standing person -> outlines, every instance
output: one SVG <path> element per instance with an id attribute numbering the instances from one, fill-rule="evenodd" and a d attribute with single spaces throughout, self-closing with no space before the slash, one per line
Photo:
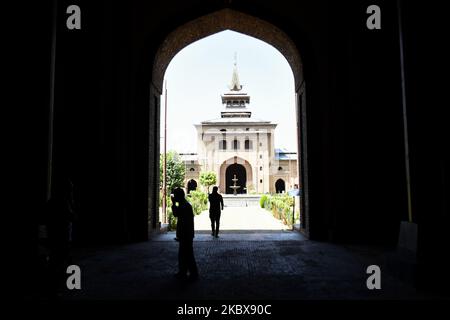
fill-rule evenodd
<path id="1" fill-rule="evenodd" d="M 218 192 L 218 187 L 214 185 L 212 193 L 208 195 L 208 197 L 210 204 L 209 212 L 210 216 L 211 223 L 212 233 L 211 235 L 216 237 L 218 239 L 220 220 L 221 212 L 224 208 L 223 197 Z"/>
<path id="2" fill-rule="evenodd" d="M 185 198 L 185 192 L 180 188 L 176 188 L 173 192 L 173 196 L 171 196 L 172 204 L 172 211 L 174 216 L 178 218 L 177 223 L 177 236 L 179 244 L 178 260 L 179 264 L 179 271 L 175 276 L 180 279 L 187 279 L 189 274 L 189 279 L 194 280 L 198 278 L 198 271 L 193 250 L 194 226 L 194 216 L 192 207 L 189 202 Z"/>

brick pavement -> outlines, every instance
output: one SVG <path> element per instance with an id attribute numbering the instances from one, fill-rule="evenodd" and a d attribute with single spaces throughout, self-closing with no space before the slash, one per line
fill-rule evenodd
<path id="1" fill-rule="evenodd" d="M 128 245 L 74 250 L 74 263 L 79 264 L 82 270 L 82 290 L 66 293 L 64 299 L 160 299 L 164 300 L 183 299 L 332 299 L 405 299 L 422 297 L 414 289 L 392 277 L 385 271 L 382 275 L 382 291 L 371 291 L 366 288 L 366 267 L 370 264 L 377 264 L 384 268 L 385 260 L 385 249 L 372 247 L 348 247 L 306 240 L 296 231 L 273 232 L 269 233 L 257 232 L 247 232 L 237 233 L 224 231 L 221 238 L 216 239 L 205 233 L 197 233 L 194 244 L 195 254 L 200 273 L 200 279 L 194 283 L 187 283 L 176 280 L 173 275 L 177 270 L 177 257 L 178 243 L 173 240 L 174 232 L 155 235 L 151 241 Z"/>

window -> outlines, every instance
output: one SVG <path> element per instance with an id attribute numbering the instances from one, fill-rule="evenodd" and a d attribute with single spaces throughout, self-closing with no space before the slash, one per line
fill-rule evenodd
<path id="1" fill-rule="evenodd" d="M 260 179 L 260 183 L 264 182 L 262 181 L 264 180 Z"/>
<path id="2" fill-rule="evenodd" d="M 247 131 L 249 131 L 249 128 L 244 129 Z"/>
<path id="3" fill-rule="evenodd" d="M 190 168 L 191 173 L 192 171 L 196 171 L 195 170 L 194 168 Z"/>
<path id="4" fill-rule="evenodd" d="M 227 148 L 227 142 L 226 140 L 222 140 L 220 141 L 219 142 L 219 150 L 226 150 Z"/>
<path id="5" fill-rule="evenodd" d="M 275 184 L 276 193 L 284 193 L 286 189 L 285 187 L 285 183 L 284 180 L 280 179 L 278 179 Z"/>
<path id="6" fill-rule="evenodd" d="M 263 157 L 261 153 L 260 158 L 261 160 Z"/>
<path id="7" fill-rule="evenodd" d="M 251 150 L 252 148 L 252 141 L 247 138 L 245 141 L 245 150 Z"/>
<path id="8" fill-rule="evenodd" d="M 236 139 L 234 139 L 233 142 L 233 150 L 239 150 L 239 141 Z"/>
<path id="9" fill-rule="evenodd" d="M 220 129 L 221 132 L 226 132 L 228 130 L 224 129 Z"/>
<path id="10" fill-rule="evenodd" d="M 261 141 L 259 145 L 260 145 L 261 148 L 262 146 L 262 142 Z"/>
<path id="11" fill-rule="evenodd" d="M 260 171 L 264 170 L 263 169 L 262 165 L 260 168 Z"/>
<path id="12" fill-rule="evenodd" d="M 278 171 L 282 171 L 284 169 L 281 167 L 282 166 L 278 167 Z"/>

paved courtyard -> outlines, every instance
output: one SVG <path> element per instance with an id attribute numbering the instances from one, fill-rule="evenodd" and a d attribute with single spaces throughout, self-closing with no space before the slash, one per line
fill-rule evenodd
<path id="1" fill-rule="evenodd" d="M 224 231 L 237 230 L 262 230 L 269 231 L 267 230 L 277 231 L 286 230 L 289 228 L 279 220 L 273 217 L 273 215 L 268 211 L 257 206 L 251 206 L 247 207 L 225 207 L 221 214 L 220 226 L 220 230 Z M 195 230 L 202 231 L 211 231 L 211 224 L 208 209 L 195 217 Z"/>
<path id="2" fill-rule="evenodd" d="M 375 247 L 334 245 L 307 240 L 298 231 L 240 232 L 227 231 L 218 239 L 211 237 L 207 232 L 197 231 L 194 242 L 194 250 L 200 274 L 200 280 L 192 283 L 181 282 L 173 277 L 177 270 L 178 243 L 173 240 L 175 233 L 171 232 L 153 235 L 150 241 L 136 244 L 89 248 L 78 248 L 73 251 L 73 263 L 79 265 L 82 271 L 82 289 L 64 293 L 63 300 L 103 300 L 107 299 L 168 300 L 279 299 L 283 300 L 300 299 L 411 299 L 424 298 L 414 288 L 392 276 L 386 266 L 387 249 Z M 380 265 L 382 272 L 382 290 L 368 290 L 366 286 L 366 267 L 373 264 Z"/>

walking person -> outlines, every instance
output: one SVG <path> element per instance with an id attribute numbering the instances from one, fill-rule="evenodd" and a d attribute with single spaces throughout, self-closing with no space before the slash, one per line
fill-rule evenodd
<path id="1" fill-rule="evenodd" d="M 179 244 L 178 260 L 179 266 L 179 271 L 175 276 L 179 279 L 185 279 L 196 280 L 198 277 L 198 271 L 193 250 L 194 226 L 194 216 L 192 207 L 189 202 L 185 198 L 185 194 L 182 188 L 176 188 L 173 192 L 173 196 L 171 196 L 172 204 L 172 211 L 174 216 L 177 217 L 177 236 Z"/>
<path id="2" fill-rule="evenodd" d="M 212 236 L 218 238 L 220 222 L 221 210 L 225 209 L 224 208 L 223 197 L 218 192 L 218 187 L 214 185 L 212 193 L 208 195 L 208 198 L 210 203 L 209 214 L 211 222 Z"/>

